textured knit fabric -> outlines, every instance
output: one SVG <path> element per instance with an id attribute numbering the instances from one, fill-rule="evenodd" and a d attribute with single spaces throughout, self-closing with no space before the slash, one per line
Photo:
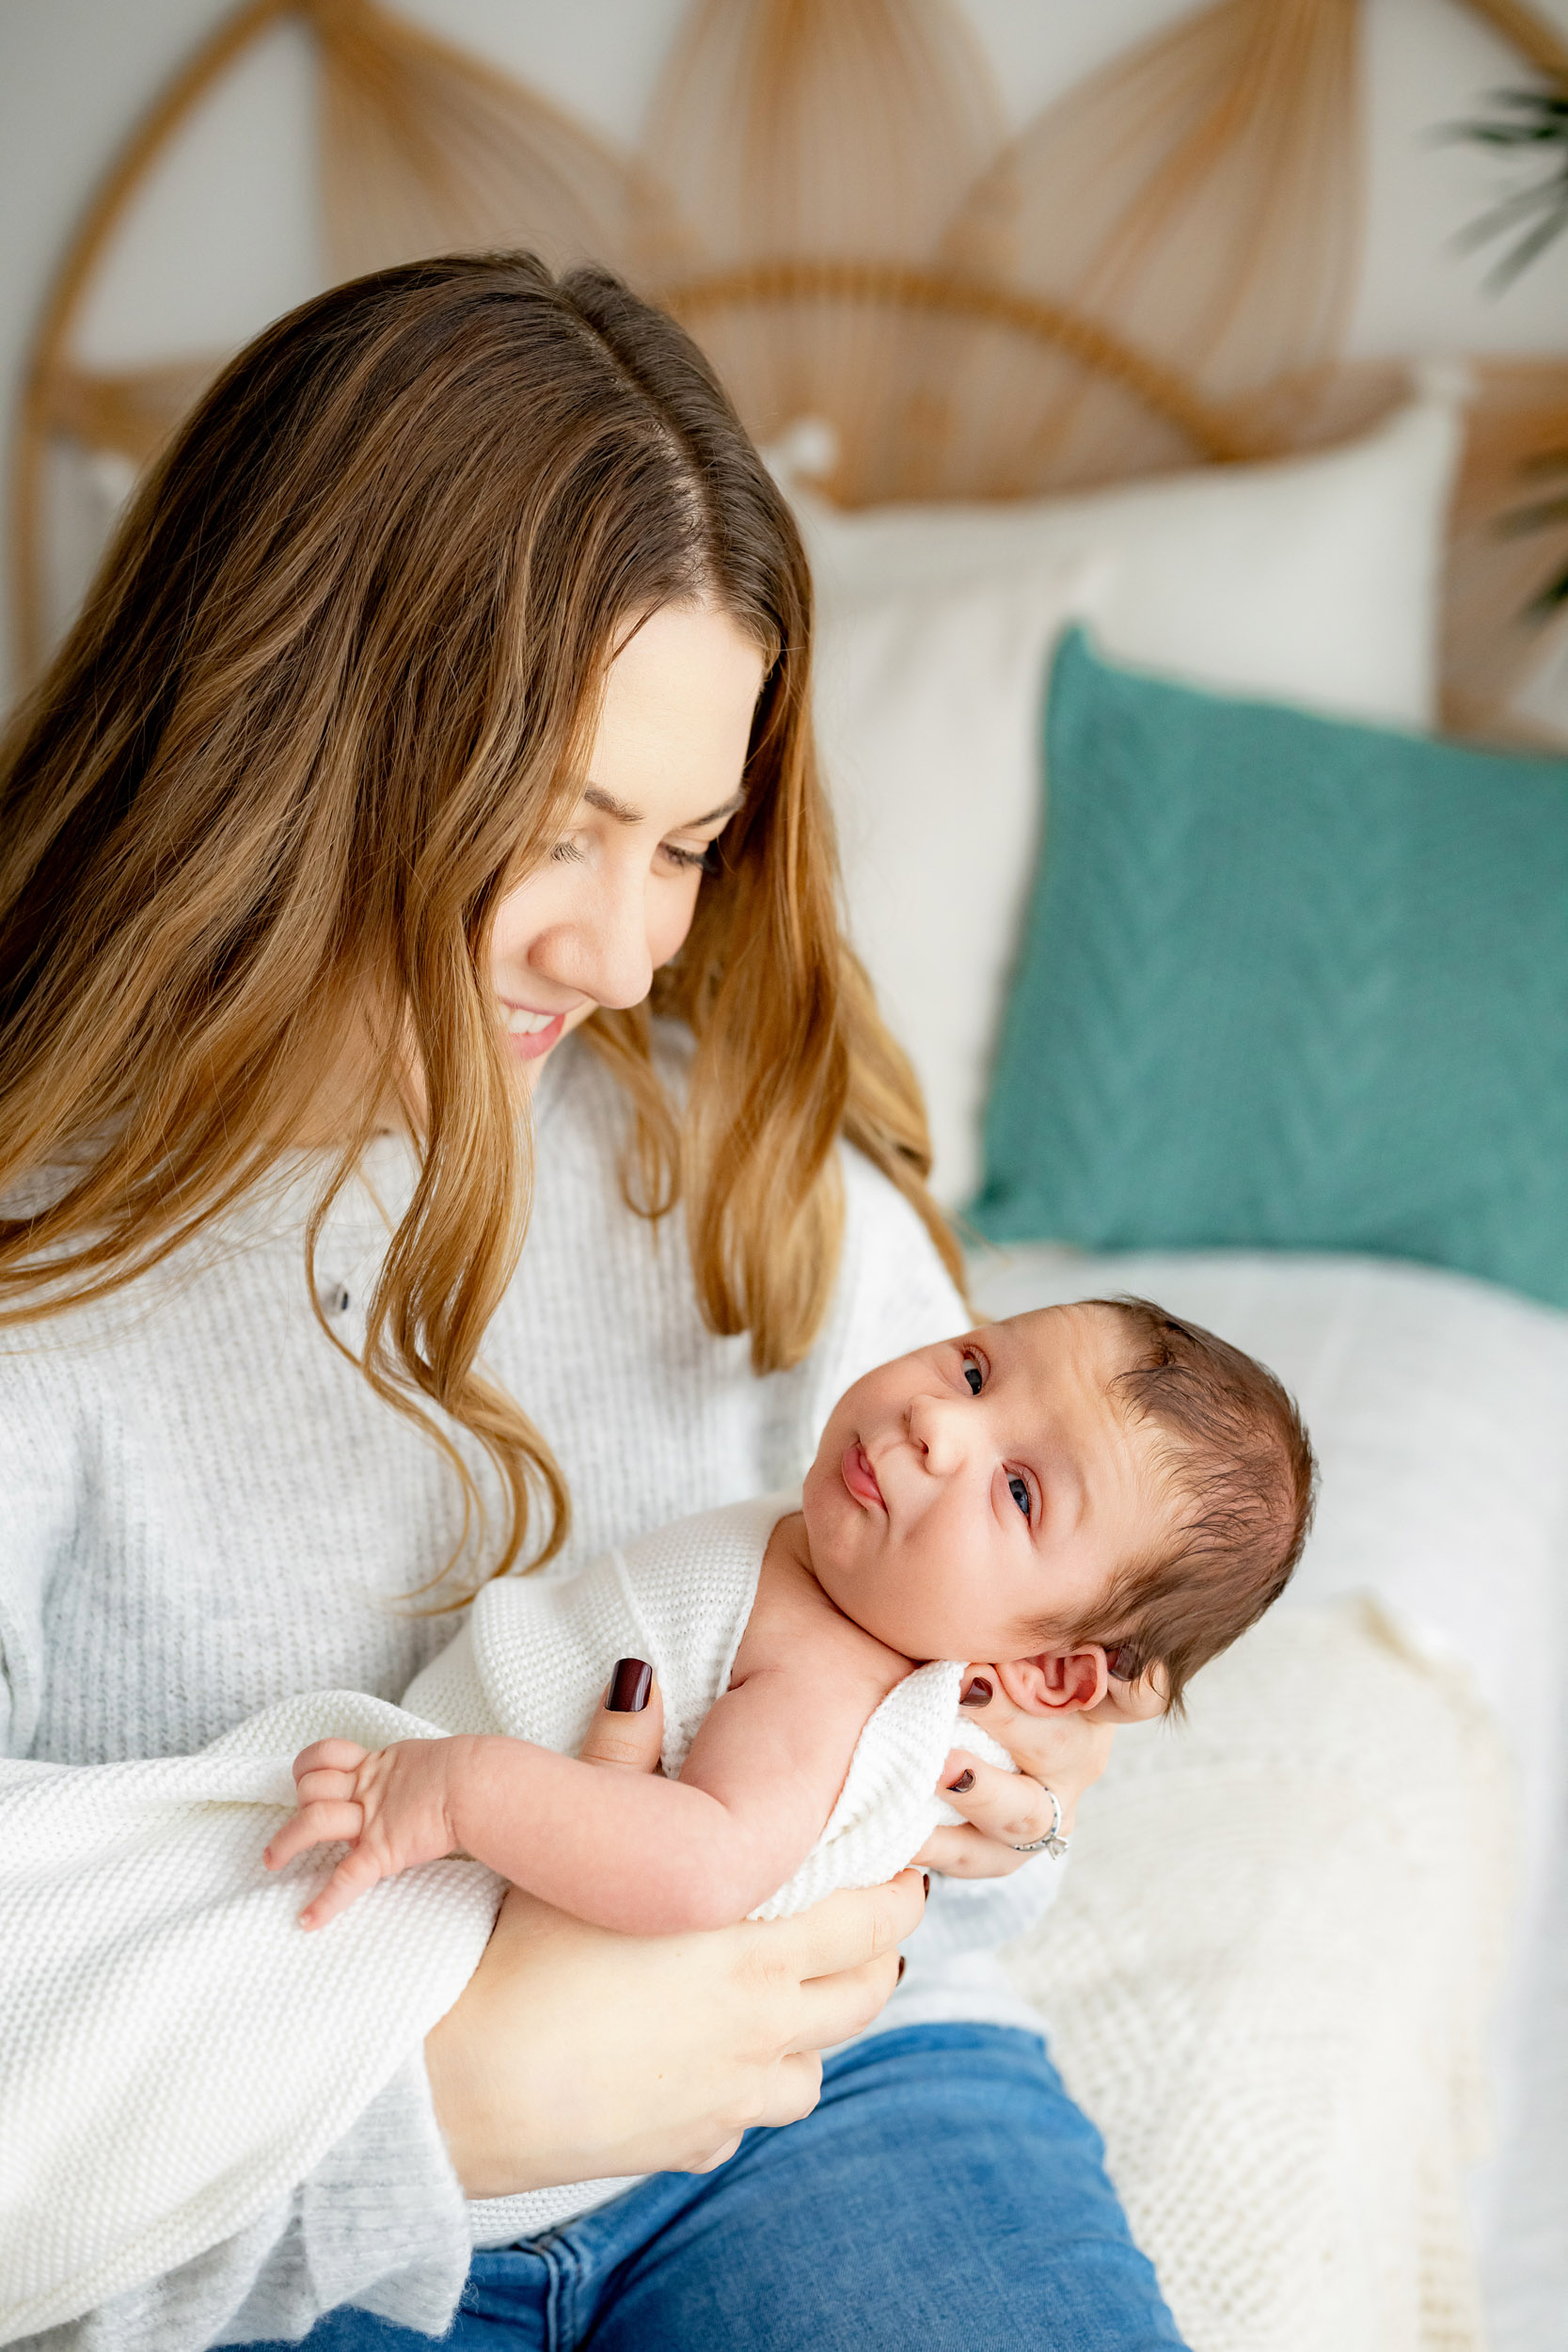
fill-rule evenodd
<path id="1" fill-rule="evenodd" d="M 1146 1726 L 1125 1734 L 1079 1825 L 1080 1855 L 1046 1936 L 1022 1942 L 1010 1957 L 1017 1980 L 1051 2016 L 1053 2050 L 1069 2090 L 1103 2132 L 1111 2172 L 1183 2332 L 1200 2352 L 1485 2352 L 1468 2218 L 1466 2172 L 1484 2144 L 1487 2026 L 1508 1917 L 1518 1806 L 1501 1738 L 1461 1666 L 1415 1648 L 1372 1602 L 1345 1601 L 1331 1609 L 1274 1612 L 1195 1680 L 1186 1727 Z"/>
<path id="2" fill-rule="evenodd" d="M 404 1704 L 414 1714 L 452 1733 L 502 1733 L 570 1755 L 580 1747 L 616 1660 L 634 1655 L 653 1664 L 664 1706 L 663 1771 L 676 1778 L 707 1710 L 728 1687 L 736 1651 L 752 1613 L 766 1545 L 780 1518 L 800 1505 L 798 1490 L 696 1515 L 604 1555 L 565 1580 L 505 1579 L 484 1589 L 452 1646 L 411 1684 Z M 958 1712 L 963 1661 L 942 1661 L 917 1668 L 893 1688 L 864 1724 L 824 1831 L 786 1883 L 750 1915 L 762 1920 L 794 1915 L 840 1889 L 882 1884 L 906 1866 L 936 1827 L 962 1820 L 935 1791 L 944 1759 L 958 1743 L 1006 1770 L 1012 1760 L 972 1717 Z"/>
<path id="3" fill-rule="evenodd" d="M 10 1842 L 10 1805 L 84 1807 L 55 1873 L 56 1933 L 71 1938 L 71 1965 L 44 1977 L 0 1915 L 0 2005 L 13 2055 L 27 2033 L 80 2046 L 73 2089 L 92 2103 L 92 1962 L 112 1943 L 113 1902 L 136 1899 L 132 1867 L 111 1874 L 90 1840 L 103 1803 L 84 1769 L 186 1756 L 296 1694 L 334 1690 L 392 1702 L 452 1636 L 428 1591 L 461 1534 L 461 1496 L 438 1451 L 378 1399 L 319 1327 L 307 1289 L 302 1223 L 323 1169 L 304 1156 L 282 1182 L 127 1295 L 20 1333 L 0 1359 L 0 1720 L 7 1754 L 34 1765 L 0 1793 L 0 1851 Z M 484 1359 L 547 1433 L 572 1489 L 575 1520 L 562 1568 L 682 1516 L 798 1482 L 831 1403 L 872 1364 L 964 1327 L 965 1311 L 911 1211 L 856 1154 L 844 1154 L 847 1222 L 841 1277 L 823 1334 L 799 1367 L 757 1380 L 745 1336 L 719 1340 L 703 1327 L 679 1217 L 650 1225 L 626 1209 L 617 1177 L 628 1125 L 623 1096 L 583 1046 L 569 1042 L 545 1074 L 537 1104 L 538 1182 L 528 1248 L 485 1342 Z M 0 2335 L 64 2327 L 51 2352 L 185 2352 L 217 2339 L 244 2306 L 250 2336 L 266 2335 L 272 2277 L 291 2332 L 350 2288 L 356 2299 L 423 2326 L 463 2273 L 467 2233 L 427 2100 L 405 2100 L 392 2124 L 368 2090 L 361 2122 L 325 2146 L 316 2173 L 232 2201 L 199 2254 L 115 2289 L 53 2247 L 54 2298 Z M 954 1972 L 951 2015 L 1022 2016 L 974 1948 L 1024 1927 L 1054 1889 L 1037 1864 L 1001 1885 L 937 1885 L 909 1976 L 940 2009 L 945 1970 Z M 336 1334 L 353 1350 L 388 1233 L 412 1182 L 407 1152 L 388 1139 L 330 1217 L 316 1260 L 320 1295 Z M 66 2165 L 51 2130 L 0 2137 L 0 2230 L 22 2194 L 90 2236 L 99 2178 L 75 2167 L 93 2133 L 78 2117 Z M 258 2019 L 235 2009 L 178 2086 L 188 2116 L 244 2108 L 272 2062 Z M 433 2020 L 446 2004 L 452 1940 L 471 1931 L 479 1882 L 454 1865 L 375 1891 L 441 1926 L 419 1999 Z M 128 2179 L 166 2177 L 162 2106 L 124 2096 L 114 2066 L 115 2101 L 97 2119 Z M 404 2200 L 443 2222 L 389 2239 L 381 2212 Z M 460 1439 L 494 1516 L 499 1502 L 484 1463 Z M 423 2028 L 410 2029 L 385 2082 L 417 2056 Z M 0 2279 L 25 2276 L 0 2236 Z M 178 2049 L 176 1987 L 160 2015 Z M 148 2085 L 157 2077 L 158 2027 L 149 2039 Z"/>
<path id="4" fill-rule="evenodd" d="M 687 1518 L 561 1577 L 499 1580 L 480 1594 L 457 1639 L 410 1687 L 404 1703 L 412 1716 L 450 1733 L 508 1734 L 565 1754 L 579 1749 L 616 1660 L 631 1654 L 653 1664 L 664 1706 L 663 1771 L 677 1777 L 706 1711 L 725 1690 L 754 1601 L 763 1556 L 777 1520 L 800 1502 L 798 1489 Z M 1014 1769 L 1006 1751 L 958 1708 L 962 1664 L 942 1661 L 911 1672 L 882 1701 L 863 1728 L 823 1832 L 786 1883 L 750 1915 L 762 1920 L 793 1915 L 840 1889 L 882 1884 L 911 1861 L 935 1827 L 962 1819 L 935 1793 L 943 1761 L 956 1744 L 1003 1769 Z M 500 2245 L 553 2228 L 627 2188 L 619 2177 L 483 2201 L 471 2209 L 476 2245 Z"/>

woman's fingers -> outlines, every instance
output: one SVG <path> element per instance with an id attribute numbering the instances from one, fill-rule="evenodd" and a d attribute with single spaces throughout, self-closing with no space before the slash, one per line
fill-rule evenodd
<path id="1" fill-rule="evenodd" d="M 1054 1709 L 1039 1715 L 1018 1708 L 1008 1699 L 994 1668 L 967 1669 L 963 1718 L 980 1725 L 1007 1750 L 1022 1772 L 1057 1788 L 1065 1804 L 1073 1800 L 1102 1772 L 1114 1744 L 1116 1722 L 1074 1708 Z"/>
<path id="2" fill-rule="evenodd" d="M 651 1772 L 658 1768 L 663 1734 L 662 1698 L 656 1679 L 646 1662 L 636 1659 L 619 1661 L 579 1752 L 580 1760 L 637 1772 Z"/>
<path id="3" fill-rule="evenodd" d="M 863 2029 L 877 2016 L 893 1991 L 899 1973 L 897 1947 L 921 1920 L 926 1898 L 924 1873 L 910 1869 L 886 1885 L 832 1896 L 793 1920 L 776 1923 L 759 1948 L 766 1962 L 781 1969 L 792 1989 L 797 2011 L 789 2046 L 791 2057 L 816 2053 Z"/>
<path id="4" fill-rule="evenodd" d="M 787 2056 L 773 2070 L 767 2096 L 750 2128 L 779 2128 L 800 2121 L 814 2111 L 820 2095 L 822 2069 L 820 2056 L 815 2051 Z M 736 2132 L 710 2153 L 683 2168 L 698 2174 L 717 2169 L 737 2151 L 745 2134 Z"/>
<path id="5" fill-rule="evenodd" d="M 878 2016 L 894 1991 L 899 1976 L 898 1954 L 891 1950 L 857 1968 L 813 1979 L 800 1987 L 797 2032 L 790 2058 L 817 2053 L 864 2030 Z"/>
<path id="6" fill-rule="evenodd" d="M 1011 1849 L 1032 1844 L 1049 1835 L 1060 1817 L 1045 1786 L 1027 1773 L 1008 1772 L 961 1750 L 953 1751 L 946 1761 L 942 1792 L 946 1802 L 983 1836 Z"/>
<path id="7" fill-rule="evenodd" d="M 792 1919 L 774 1923 L 769 1934 L 777 1938 L 779 1963 L 802 1980 L 834 1976 L 892 1954 L 923 1917 L 927 1892 L 922 1872 L 909 1868 L 882 1886 L 835 1894 Z"/>
<path id="8" fill-rule="evenodd" d="M 914 1859 L 922 1867 L 947 1877 L 969 1879 L 987 1879 L 1009 1876 L 1030 1858 L 966 1825 L 961 1827 L 946 1825 L 935 1829 Z"/>
<path id="9" fill-rule="evenodd" d="M 730 2137 L 713 2153 L 686 2166 L 685 2169 L 695 2174 L 704 2174 L 719 2169 L 734 2155 L 740 2146 L 744 2135 L 737 2133 Z"/>
<path id="10" fill-rule="evenodd" d="M 321 1844 L 358 1838 L 363 1829 L 363 1807 L 356 1802 L 308 1804 L 295 1813 L 272 1838 L 262 1855 L 267 1867 L 275 1870 L 282 1867 L 298 1854 Z"/>

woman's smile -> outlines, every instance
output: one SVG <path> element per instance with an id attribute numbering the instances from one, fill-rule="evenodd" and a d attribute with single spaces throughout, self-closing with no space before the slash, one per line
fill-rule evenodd
<path id="1" fill-rule="evenodd" d="M 548 1053 L 559 1041 L 568 1015 L 567 1011 L 547 1012 L 501 999 L 502 1011 L 510 1047 L 515 1057 L 525 1062 L 536 1060 Z"/>

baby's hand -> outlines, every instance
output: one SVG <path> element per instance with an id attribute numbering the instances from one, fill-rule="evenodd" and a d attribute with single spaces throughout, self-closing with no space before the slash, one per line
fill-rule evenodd
<path id="1" fill-rule="evenodd" d="M 264 1865 L 275 1871 L 313 1846 L 348 1839 L 351 1846 L 324 1887 L 299 1915 L 307 1930 L 324 1927 L 378 1881 L 452 1851 L 455 1841 L 449 1820 L 450 1763 L 455 1740 L 412 1740 L 372 1752 L 342 1740 L 325 1740 L 303 1750 L 293 1766 L 300 1809 L 264 1849 Z"/>

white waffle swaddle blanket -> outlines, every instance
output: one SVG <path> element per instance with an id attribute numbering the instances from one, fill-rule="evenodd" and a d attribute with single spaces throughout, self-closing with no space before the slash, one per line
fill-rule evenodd
<path id="1" fill-rule="evenodd" d="M 579 1748 L 617 1659 L 635 1655 L 654 1666 L 664 1703 L 663 1770 L 677 1776 L 705 1715 L 728 1686 L 738 1645 L 753 1606 L 763 1554 L 777 1520 L 799 1506 L 799 1494 L 784 1493 L 702 1513 L 604 1555 L 568 1577 L 500 1579 L 483 1590 L 459 1638 L 409 1686 L 404 1704 L 420 1718 L 451 1733 L 504 1733 L 566 1754 Z M 945 1661 L 915 1669 L 891 1691 L 865 1724 L 823 1833 L 793 1875 L 752 1916 L 768 1919 L 793 1915 L 839 1889 L 880 1884 L 906 1866 L 936 1826 L 960 1819 L 935 1792 L 944 1759 L 955 1743 L 1011 1770 L 1006 1753 L 958 1708 L 961 1664 Z"/>
<path id="2" fill-rule="evenodd" d="M 302 1933 L 296 1915 L 328 1858 L 309 1854 L 275 1877 L 261 1866 L 262 1846 L 293 1807 L 292 1759 L 302 1746 L 332 1735 L 372 1745 L 461 1730 L 504 1730 L 564 1751 L 577 1748 L 617 1658 L 636 1654 L 655 1665 L 665 1699 L 664 1769 L 677 1772 L 705 1712 L 726 1685 L 771 1528 L 798 1498 L 784 1495 L 702 1514 L 564 1577 L 505 1580 L 484 1588 L 459 1639 L 410 1688 L 403 1707 L 348 1691 L 308 1693 L 268 1708 L 195 1756 L 79 1768 L 0 1758 L 9 1833 L 0 1857 L 0 1935 L 15 2000 L 0 2052 L 0 2344 L 41 2331 L 182 2265 L 246 2226 L 311 2172 L 453 2003 L 485 1950 L 502 1883 L 475 1863 L 449 1858 L 376 1885 L 325 1933 Z M 931 1792 L 955 1737 L 959 1665 L 932 1664 L 900 1682 L 865 1725 L 822 1838 L 761 1915 L 783 1916 L 838 1888 L 879 1883 L 909 1861 L 938 1820 L 957 1817 Z M 624 2185 L 610 2181 L 577 2184 L 471 2207 L 476 2237 L 489 2244 L 553 2227 Z M 90 1932 L 61 1900 L 61 1889 L 88 1882 L 95 1891 Z M 1004 1753 L 964 1722 L 963 1744 L 988 1756 Z M 8 2165 L 7 2147 L 48 2152 L 44 2163 Z M 236 2052 L 235 2018 L 249 2025 L 243 2057 Z"/>

